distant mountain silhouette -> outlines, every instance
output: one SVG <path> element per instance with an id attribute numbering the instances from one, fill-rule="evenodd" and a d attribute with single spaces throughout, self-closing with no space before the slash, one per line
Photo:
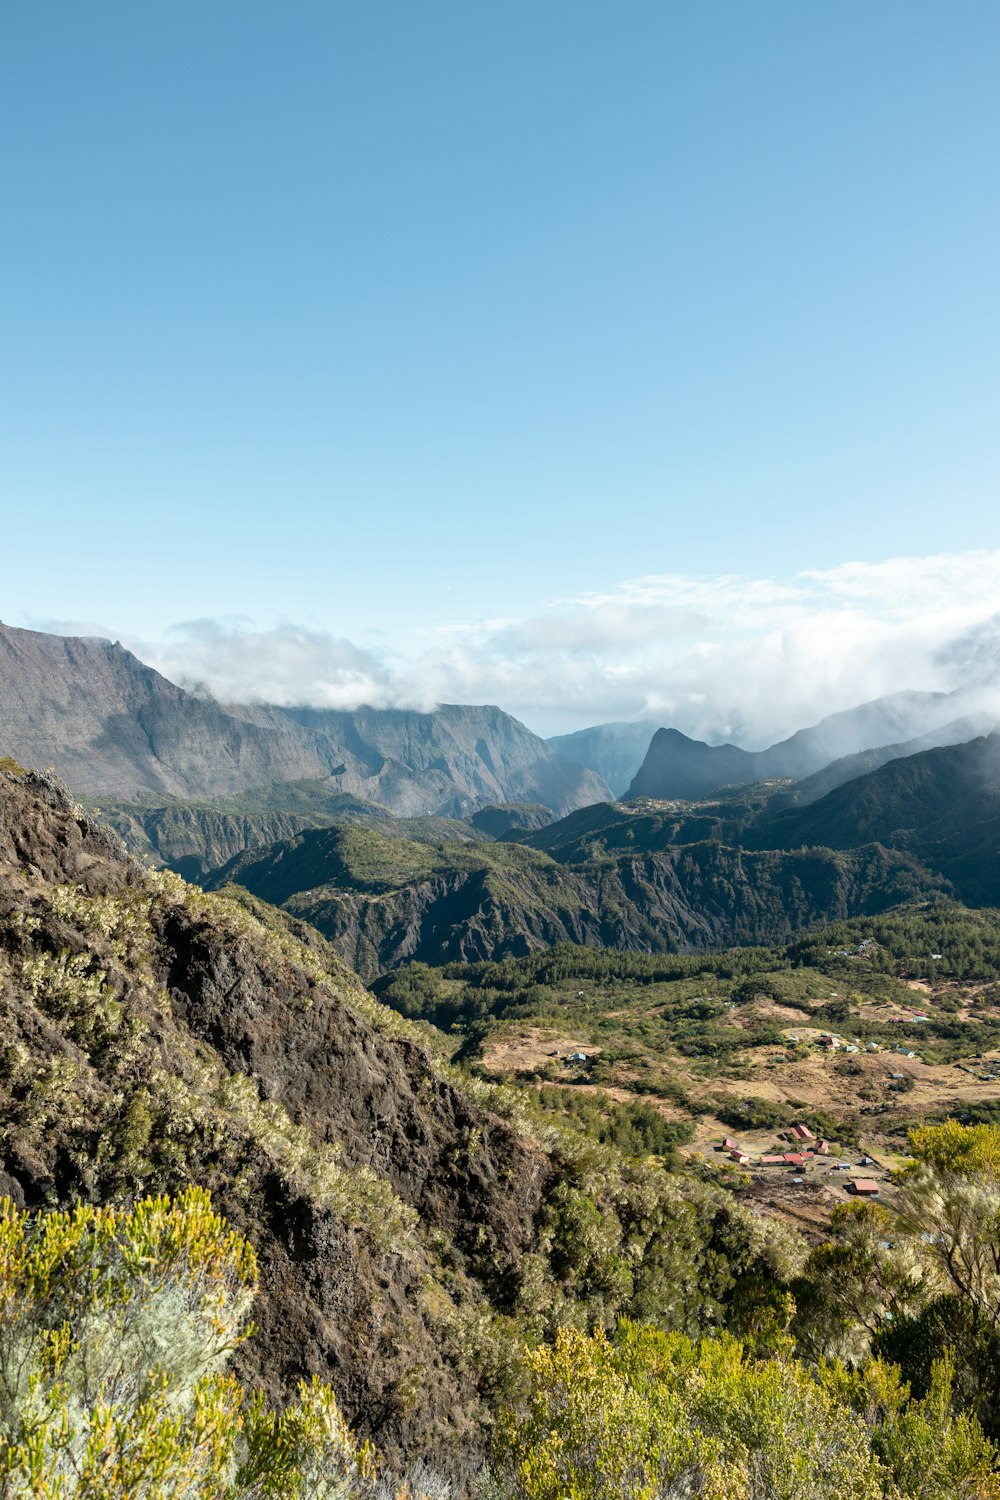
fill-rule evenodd
<path id="1" fill-rule="evenodd" d="M 733 745 L 710 746 L 669 727 L 656 731 L 643 762 L 628 789 L 628 797 L 644 796 L 662 800 L 698 800 L 724 787 L 771 779 L 809 776 L 838 759 L 883 746 L 899 744 L 945 727 L 968 708 L 961 694 L 904 692 L 883 697 L 831 716 L 760 752 L 747 751 Z"/>
<path id="2" fill-rule="evenodd" d="M 658 725 L 652 719 L 633 722 L 615 722 L 602 724 L 563 735 L 551 737 L 546 741 L 558 754 L 597 773 L 610 787 L 616 796 L 622 796 L 627 791 L 643 760 Z"/>

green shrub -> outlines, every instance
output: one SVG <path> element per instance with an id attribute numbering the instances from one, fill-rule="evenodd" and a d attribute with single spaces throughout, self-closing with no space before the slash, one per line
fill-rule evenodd
<path id="1" fill-rule="evenodd" d="M 6 1201 L 0 1216 L 0 1494 L 11 1500 L 253 1500 L 344 1500 L 375 1495 L 378 1478 L 374 1451 L 353 1441 L 330 1388 L 315 1380 L 299 1384 L 298 1399 L 281 1413 L 270 1409 L 261 1395 L 246 1392 L 225 1369 L 230 1354 L 249 1333 L 246 1318 L 258 1281 L 252 1248 L 213 1211 L 207 1193 L 192 1187 L 176 1199 L 146 1198 L 129 1211 L 88 1207 L 36 1216 L 22 1214 Z M 406 1485 L 396 1493 L 417 1500 L 416 1492 Z"/>

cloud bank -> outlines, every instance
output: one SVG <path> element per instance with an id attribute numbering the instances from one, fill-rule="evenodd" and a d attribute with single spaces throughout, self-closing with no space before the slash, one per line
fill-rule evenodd
<path id="1" fill-rule="evenodd" d="M 650 575 L 629 580 L 609 590 L 550 602 L 527 617 L 465 621 L 427 633 L 415 626 L 409 649 L 375 650 L 336 636 L 286 623 L 263 629 L 249 621 L 196 620 L 179 623 L 157 642 L 125 640 L 137 654 L 173 680 L 231 702 L 252 700 L 346 708 L 364 704 L 430 707 L 439 702 L 495 702 L 546 734 L 609 720 L 651 718 L 709 740 L 732 739 L 752 749 L 771 742 L 830 713 L 899 689 L 973 688 L 1000 699 L 1000 550 L 846 564 L 800 573 L 787 580 L 731 576 Z"/>

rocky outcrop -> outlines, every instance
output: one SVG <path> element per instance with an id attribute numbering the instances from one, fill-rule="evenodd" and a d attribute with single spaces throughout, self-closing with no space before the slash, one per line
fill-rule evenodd
<path id="1" fill-rule="evenodd" d="M 113 837 L 73 808 L 54 782 L 0 774 L 0 1189 L 29 1206 L 120 1199 L 200 1180 L 259 1251 L 263 1283 L 254 1314 L 261 1331 L 242 1351 L 243 1372 L 279 1395 L 298 1377 L 316 1372 L 334 1383 L 351 1420 L 390 1451 L 441 1451 L 481 1440 L 483 1371 L 462 1328 L 488 1321 L 508 1306 L 554 1166 L 540 1146 L 454 1084 L 392 1012 L 384 1012 L 323 946 L 303 947 L 281 923 L 271 927 L 170 877 L 152 876 L 117 849 Z"/>

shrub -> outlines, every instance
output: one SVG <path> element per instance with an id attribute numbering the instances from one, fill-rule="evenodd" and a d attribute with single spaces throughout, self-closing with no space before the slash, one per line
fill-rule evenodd
<path id="1" fill-rule="evenodd" d="M 392 1493 L 378 1479 L 374 1451 L 354 1442 L 331 1390 L 317 1380 L 299 1385 L 297 1400 L 281 1413 L 270 1409 L 260 1394 L 246 1392 L 224 1368 L 232 1351 L 250 1331 L 245 1322 L 256 1287 L 256 1261 L 251 1247 L 212 1210 L 208 1193 L 193 1187 L 175 1199 L 147 1198 L 128 1211 L 87 1206 L 32 1217 L 5 1203 L 0 1218 L 0 1495 L 47 1500 L 252 1500 L 348 1500 Z M 397 1493 L 417 1500 L 416 1492 L 406 1486 Z"/>

